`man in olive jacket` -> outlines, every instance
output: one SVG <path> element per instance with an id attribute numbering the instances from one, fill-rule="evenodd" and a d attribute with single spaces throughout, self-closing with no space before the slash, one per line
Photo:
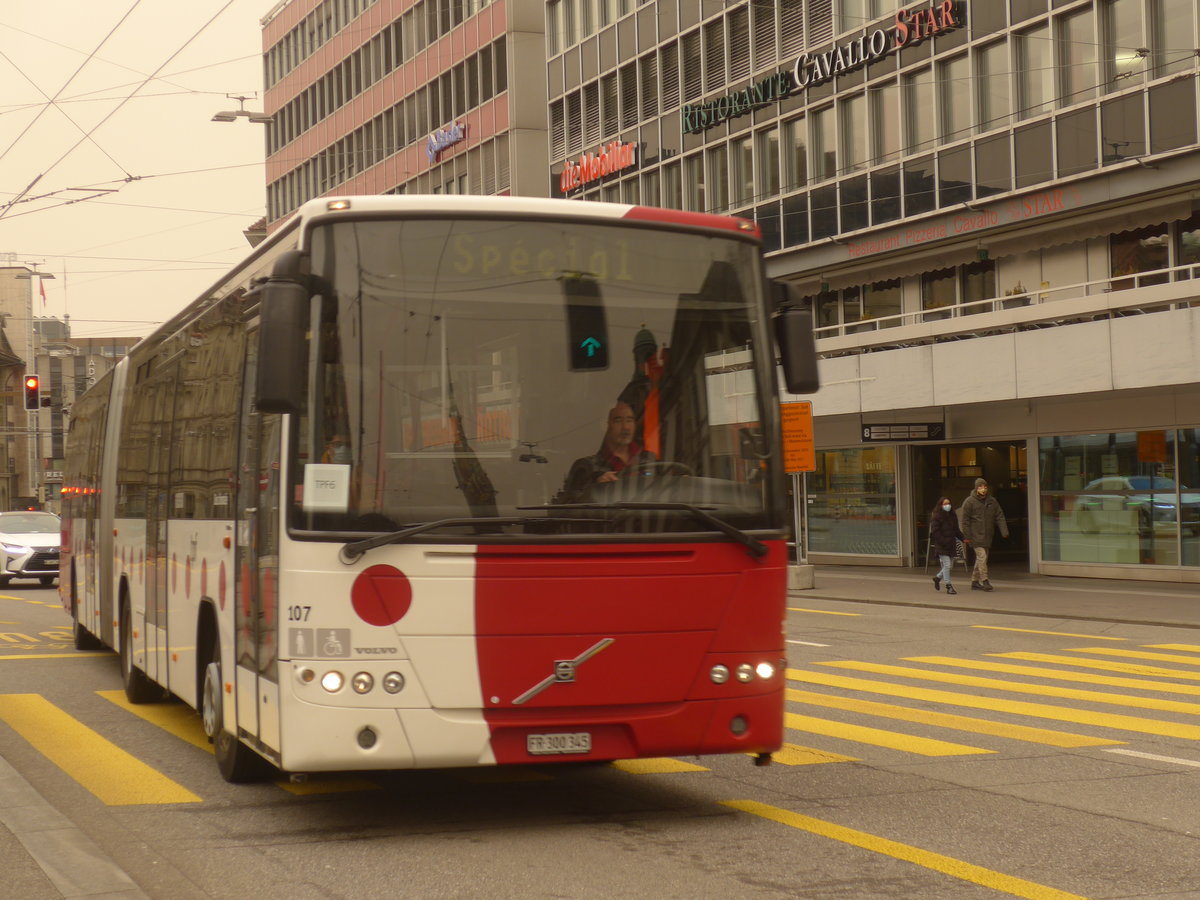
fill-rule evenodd
<path id="1" fill-rule="evenodd" d="M 1005 539 L 1010 535 L 1005 518 L 999 503 L 989 492 L 986 479 L 976 478 L 973 492 L 964 501 L 960 510 L 961 529 L 965 540 L 974 549 L 975 559 L 971 586 L 972 590 L 992 591 L 993 587 L 988 579 L 988 557 L 996 529 Z"/>

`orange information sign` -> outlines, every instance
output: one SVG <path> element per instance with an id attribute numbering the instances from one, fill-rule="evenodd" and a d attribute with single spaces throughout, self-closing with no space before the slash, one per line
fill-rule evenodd
<path id="1" fill-rule="evenodd" d="M 813 472 L 816 468 L 811 402 L 789 402 L 780 405 L 781 414 L 783 454 L 784 467 L 787 473 Z"/>

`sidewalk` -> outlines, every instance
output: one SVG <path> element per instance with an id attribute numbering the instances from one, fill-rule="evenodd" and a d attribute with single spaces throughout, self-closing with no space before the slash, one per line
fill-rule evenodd
<path id="1" fill-rule="evenodd" d="M 956 596 L 934 589 L 931 578 L 937 569 L 868 567 L 816 565 L 814 588 L 789 591 L 790 601 L 806 598 L 977 611 L 1056 618 L 1200 628 L 1200 585 L 1165 582 L 1137 582 L 1035 575 L 1014 567 L 992 564 L 990 580 L 996 590 L 990 593 L 970 590 L 970 576 L 957 567 L 953 574 Z"/>

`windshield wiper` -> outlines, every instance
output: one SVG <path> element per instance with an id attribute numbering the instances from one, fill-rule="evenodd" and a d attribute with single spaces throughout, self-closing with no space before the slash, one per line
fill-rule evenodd
<path id="1" fill-rule="evenodd" d="M 661 510 L 686 512 L 745 547 L 748 553 L 757 560 L 769 553 L 769 548 L 755 537 L 699 507 L 692 504 L 676 502 L 630 501 L 619 501 L 609 504 L 584 503 L 572 504 L 558 504 L 542 507 L 518 507 L 518 509 L 593 510 L 606 510 L 610 509 L 655 511 Z"/>
<path id="2" fill-rule="evenodd" d="M 521 525 L 551 523 L 570 523 L 575 524 L 594 520 L 564 517 L 519 516 L 513 517 L 486 516 L 439 519 L 416 524 L 401 530 L 347 543 L 339 550 L 339 559 L 345 564 L 351 564 L 358 560 L 366 551 L 389 544 L 402 542 L 413 536 L 443 527 L 456 527 L 476 525 Z"/>

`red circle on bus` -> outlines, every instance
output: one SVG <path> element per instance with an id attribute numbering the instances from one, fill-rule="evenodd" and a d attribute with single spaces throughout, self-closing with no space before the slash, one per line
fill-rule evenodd
<path id="1" fill-rule="evenodd" d="M 395 624 L 408 612 L 412 601 L 412 589 L 410 581 L 401 571 L 390 565 L 374 565 L 367 568 L 356 577 L 351 590 L 351 599 L 354 610 L 361 619 L 371 625 L 384 626 Z"/>

